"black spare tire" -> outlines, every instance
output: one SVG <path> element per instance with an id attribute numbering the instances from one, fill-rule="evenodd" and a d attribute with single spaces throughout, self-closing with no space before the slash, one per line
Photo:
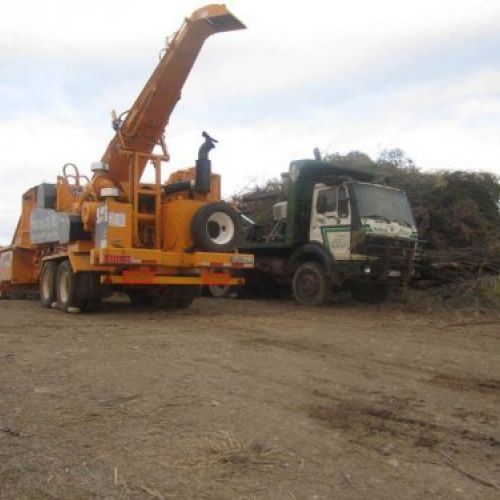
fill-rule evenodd
<path id="1" fill-rule="evenodd" d="M 204 205 L 198 209 L 193 218 L 191 226 L 193 240 L 196 247 L 202 251 L 217 252 L 230 252 L 235 250 L 239 244 L 242 231 L 241 219 L 237 211 L 226 203 L 220 202 Z"/>

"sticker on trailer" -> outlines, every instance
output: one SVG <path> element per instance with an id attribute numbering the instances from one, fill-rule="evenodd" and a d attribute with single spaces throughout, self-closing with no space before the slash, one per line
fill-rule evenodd
<path id="1" fill-rule="evenodd" d="M 141 260 L 132 256 L 126 255 L 120 255 L 106 254 L 101 256 L 100 263 L 103 264 L 121 265 L 130 264 L 140 264 Z"/>
<path id="2" fill-rule="evenodd" d="M 246 255 L 233 255 L 230 260 L 231 260 L 232 265 L 235 267 L 253 267 L 254 263 L 254 259 L 253 255 L 249 255 L 245 254 Z"/>
<path id="3" fill-rule="evenodd" d="M 125 213 L 115 212 L 109 212 L 108 215 L 108 225 L 111 227 L 126 227 L 126 215 Z"/>

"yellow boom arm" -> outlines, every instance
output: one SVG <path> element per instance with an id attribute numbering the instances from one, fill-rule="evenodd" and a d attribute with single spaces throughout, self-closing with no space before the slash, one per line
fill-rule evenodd
<path id="1" fill-rule="evenodd" d="M 204 42 L 210 35 L 220 32 L 244 29 L 244 25 L 222 5 L 211 4 L 196 10 L 184 23 L 174 37 L 165 53 L 137 99 L 123 121 L 115 118 L 114 125 L 116 132 L 101 160 L 109 165 L 109 178 L 118 183 L 129 180 L 129 156 L 122 153 L 122 149 L 143 153 L 151 153 L 156 145 L 162 144 L 164 131 L 173 110 L 181 95 L 181 91 Z M 146 163 L 146 158 L 139 164 L 139 179 L 142 174 Z"/>

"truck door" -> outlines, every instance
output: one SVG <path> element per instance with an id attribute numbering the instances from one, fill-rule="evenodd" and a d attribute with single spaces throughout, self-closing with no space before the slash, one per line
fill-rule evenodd
<path id="1" fill-rule="evenodd" d="M 310 241 L 316 241 L 322 243 L 333 255 L 336 260 L 350 260 L 351 235 L 351 217 L 347 190 L 345 186 L 340 186 L 328 187 L 322 184 L 315 186 L 311 210 L 310 237 Z"/>

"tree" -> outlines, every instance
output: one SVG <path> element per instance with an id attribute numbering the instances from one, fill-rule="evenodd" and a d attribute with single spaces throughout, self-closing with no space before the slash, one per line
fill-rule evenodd
<path id="1" fill-rule="evenodd" d="M 376 162 L 378 166 L 382 167 L 386 166 L 390 166 L 407 170 L 414 169 L 416 168 L 414 161 L 409 157 L 408 157 L 404 151 L 398 148 L 391 149 L 385 149 L 380 152 Z"/>

